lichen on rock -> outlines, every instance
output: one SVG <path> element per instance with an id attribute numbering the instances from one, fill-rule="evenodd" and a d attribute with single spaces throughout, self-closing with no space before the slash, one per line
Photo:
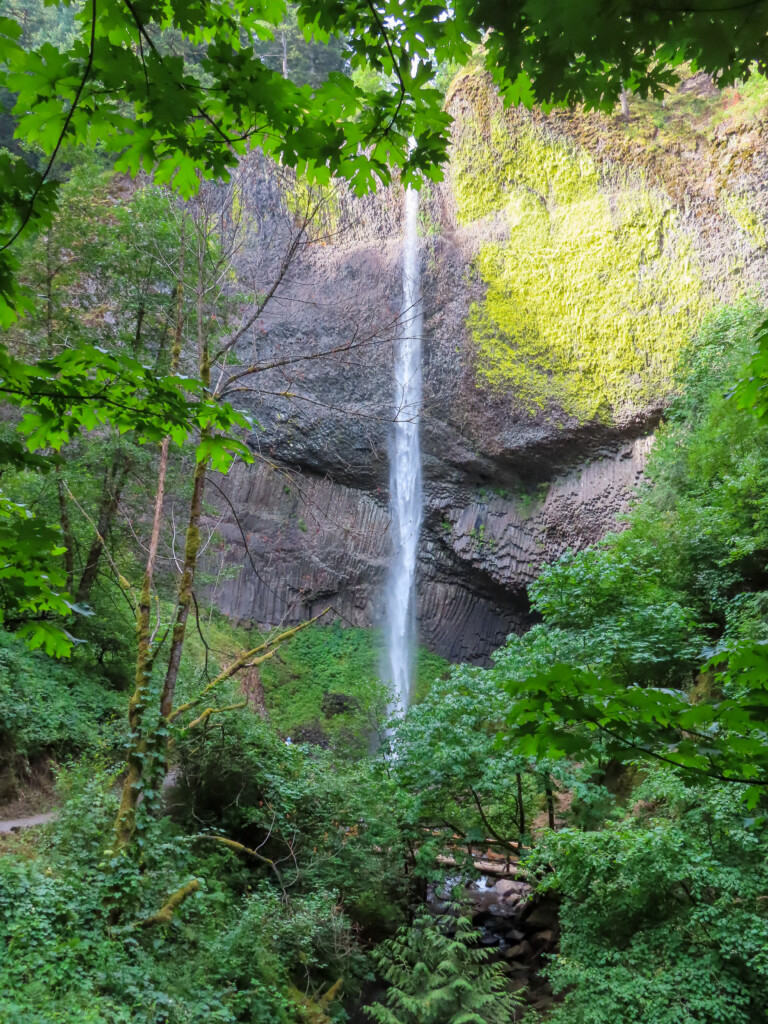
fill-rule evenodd
<path id="1" fill-rule="evenodd" d="M 581 420 L 614 418 L 656 402 L 672 389 L 680 352 L 699 322 L 708 304 L 693 238 L 684 230 L 670 201 L 638 176 L 606 171 L 590 154 L 548 134 L 519 111 L 501 109 L 487 81 L 470 91 L 473 116 L 464 116 L 454 141 L 450 172 L 458 222 L 465 225 L 491 215 L 503 218 L 509 237 L 481 244 L 474 265 L 486 287 L 485 298 L 470 307 L 469 323 L 476 351 L 478 383 L 511 392 L 528 408 L 559 408 Z"/>

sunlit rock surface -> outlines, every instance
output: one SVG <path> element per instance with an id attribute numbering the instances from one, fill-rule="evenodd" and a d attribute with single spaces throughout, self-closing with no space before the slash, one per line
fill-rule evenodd
<path id="1" fill-rule="evenodd" d="M 717 92 L 706 78 L 686 81 L 665 106 L 636 101 L 629 124 L 617 115 L 504 111 L 482 76 L 464 73 L 448 96 L 456 120 L 454 155 L 445 182 L 421 194 L 424 310 L 424 412 L 422 424 L 425 516 L 419 555 L 419 618 L 422 641 L 450 658 L 481 660 L 509 634 L 531 622 L 526 589 L 543 565 L 567 549 L 593 544 L 615 526 L 641 476 L 654 429 L 674 392 L 681 351 L 710 308 L 768 284 L 764 215 L 766 127 L 744 96 Z M 331 606 L 334 615 L 357 625 L 380 624 L 384 581 L 390 556 L 387 447 L 392 415 L 392 357 L 402 278 L 402 193 L 393 187 L 365 200 L 330 193 L 311 245 L 301 250 L 238 354 L 265 367 L 250 391 L 235 396 L 259 421 L 250 439 L 257 463 L 233 470 L 223 486 L 227 499 L 210 490 L 212 539 L 205 566 L 219 607 L 241 621 L 292 624 Z M 260 166 L 243 198 L 254 229 L 240 257 L 242 279 L 266 292 L 273 281 L 288 239 L 304 209 L 301 190 L 289 194 Z"/>

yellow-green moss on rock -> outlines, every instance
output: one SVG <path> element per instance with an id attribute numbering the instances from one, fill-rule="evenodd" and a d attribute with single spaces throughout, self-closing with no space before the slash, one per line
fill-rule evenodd
<path id="1" fill-rule="evenodd" d="M 724 191 L 722 195 L 724 206 L 738 227 L 757 248 L 762 248 L 766 246 L 766 233 L 765 228 L 746 195 Z"/>
<path id="2" fill-rule="evenodd" d="M 296 175 L 290 185 L 284 192 L 285 202 L 296 223 L 303 226 L 311 238 L 315 239 L 325 236 L 331 236 L 339 230 L 341 215 L 341 207 L 338 184 L 333 181 L 326 185 L 310 185 L 303 177 Z"/>
<path id="3" fill-rule="evenodd" d="M 459 117 L 452 158 L 452 184 L 459 223 L 466 225 L 493 214 L 504 216 L 509 239 L 482 244 L 474 262 L 487 288 L 485 299 L 470 308 L 469 322 L 476 348 L 479 383 L 514 393 L 529 409 L 555 407 L 581 419 L 604 418 L 655 403 L 671 390 L 680 351 L 700 320 L 706 305 L 694 245 L 682 230 L 670 202 L 639 180 L 609 178 L 590 155 L 546 134 L 518 111 L 502 111 L 487 82 L 480 89 L 475 79 L 470 87 L 471 105 Z"/>

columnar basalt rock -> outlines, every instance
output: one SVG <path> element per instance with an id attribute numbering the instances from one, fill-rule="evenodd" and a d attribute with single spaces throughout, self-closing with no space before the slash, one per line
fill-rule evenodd
<path id="1" fill-rule="evenodd" d="M 422 272 L 424 307 L 424 410 L 422 420 L 425 511 L 419 558 L 419 618 L 422 641 L 453 659 L 483 660 L 507 635 L 532 621 L 525 590 L 544 564 L 568 549 L 593 544 L 615 527 L 640 478 L 655 428 L 674 389 L 679 350 L 711 304 L 737 296 L 742 285 L 768 282 L 758 155 L 736 157 L 737 141 L 766 135 L 761 124 L 717 122 L 708 134 L 697 121 L 686 149 L 653 156 L 636 140 L 648 111 L 634 103 L 629 125 L 620 116 L 503 111 L 483 78 L 466 74 L 448 97 L 456 122 L 456 150 L 445 182 L 422 193 Z M 257 463 L 231 472 L 214 521 L 221 541 L 206 552 L 212 594 L 223 611 L 242 621 L 269 624 L 296 622 L 331 605 L 334 614 L 355 625 L 377 625 L 390 551 L 387 475 L 393 392 L 392 365 L 402 281 L 402 193 L 392 187 L 375 197 L 334 196 L 325 235 L 301 255 L 243 345 L 265 368 L 246 400 L 259 425 L 250 439 Z M 246 201 L 259 211 L 257 229 L 242 253 L 242 274 L 266 290 L 296 207 L 263 171 Z M 578 267 L 567 262 L 570 187 L 580 214 L 595 208 L 595 281 L 582 253 Z M 605 370 L 599 363 L 607 329 L 593 311 L 609 307 L 611 295 L 588 293 L 603 281 L 616 289 L 618 341 Z M 487 195 L 471 195 L 483 170 L 461 149 L 471 136 L 493 150 L 519 141 L 488 170 Z M 530 295 L 525 311 L 514 261 L 523 257 L 560 276 Z M 547 184 L 539 200 L 540 232 L 518 237 L 520 205 L 535 176 Z M 496 365 L 478 340 L 478 318 L 499 328 Z M 616 273 L 609 257 L 611 216 L 624 262 Z M 712 265 L 726 253 L 733 273 L 715 279 Z M 691 164 L 689 148 L 706 154 L 706 169 Z M 562 338 L 553 330 L 549 295 L 556 304 Z M 506 261 L 496 277 L 489 270 L 497 253 Z M 265 237 L 271 239 L 267 257 L 258 256 Z M 490 375 L 491 364 L 512 370 Z M 719 168 L 721 150 L 731 171 Z"/>

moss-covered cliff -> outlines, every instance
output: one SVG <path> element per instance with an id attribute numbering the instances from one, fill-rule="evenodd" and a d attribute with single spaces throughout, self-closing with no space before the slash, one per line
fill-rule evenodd
<path id="1" fill-rule="evenodd" d="M 510 393 L 530 412 L 538 408 L 584 419 L 622 420 L 660 402 L 674 387 L 680 355 L 710 306 L 756 286 L 755 277 L 740 273 L 765 251 L 765 230 L 754 183 L 747 181 L 745 156 L 712 174 L 728 145 L 727 122 L 738 139 L 765 139 L 756 96 L 735 103 L 704 82 L 705 98 L 683 87 L 671 109 L 641 102 L 629 119 L 572 112 L 543 113 L 504 109 L 486 75 L 468 69 L 453 84 L 447 103 L 456 119 L 450 174 L 456 223 L 479 237 L 472 263 L 484 286 L 484 295 L 469 308 L 468 325 L 475 356 L 477 382 L 493 391 Z M 681 147 L 695 157 L 688 162 Z"/>

